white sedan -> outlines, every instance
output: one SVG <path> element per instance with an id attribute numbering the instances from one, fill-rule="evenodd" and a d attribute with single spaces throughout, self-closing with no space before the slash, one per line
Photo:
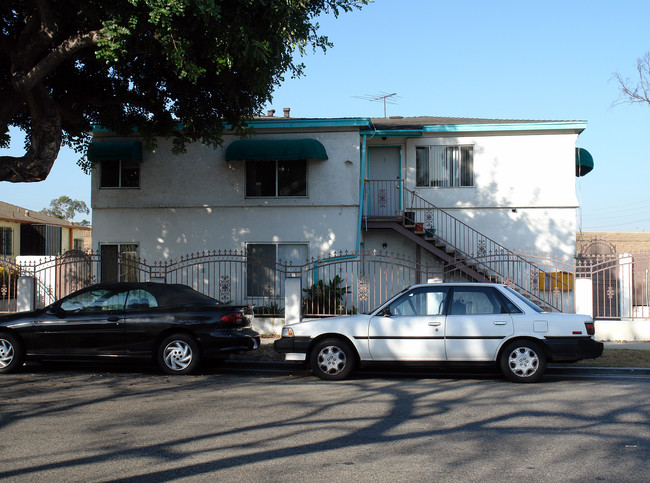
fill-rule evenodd
<path id="1" fill-rule="evenodd" d="M 582 359 L 595 358 L 602 354 L 603 344 L 594 340 L 595 324 L 590 316 L 546 312 L 507 286 L 496 284 L 465 284 L 439 283 L 417 285 L 409 287 L 369 314 L 362 314 L 305 321 L 283 327 L 281 338 L 274 343 L 275 351 L 286 354 L 286 360 L 306 360 L 315 374 L 322 379 L 337 380 L 345 378 L 360 364 L 394 362 L 419 363 L 496 363 L 506 377 L 515 382 L 537 382 L 543 375 L 548 362 L 575 362 Z"/>

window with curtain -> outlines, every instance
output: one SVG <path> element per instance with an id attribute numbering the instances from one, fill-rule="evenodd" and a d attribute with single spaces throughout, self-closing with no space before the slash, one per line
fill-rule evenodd
<path id="1" fill-rule="evenodd" d="M 416 150 L 416 187 L 468 187 L 474 185 L 473 170 L 473 146 L 418 146 Z"/>
<path id="2" fill-rule="evenodd" d="M 101 260 L 101 281 L 105 283 L 108 282 L 137 282 L 139 278 L 138 275 L 138 244 L 117 244 L 103 244 L 100 246 Z"/>
<path id="3" fill-rule="evenodd" d="M 295 266 L 304 264 L 308 256 L 308 244 L 276 243 L 257 243 L 247 245 L 247 265 L 246 269 L 247 295 L 251 297 L 281 297 L 284 293 L 284 280 L 278 276 L 275 268 L 277 263 L 290 264 Z"/>

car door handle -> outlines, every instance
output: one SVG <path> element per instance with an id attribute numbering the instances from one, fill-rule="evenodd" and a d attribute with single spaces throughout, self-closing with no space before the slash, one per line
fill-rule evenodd
<path id="1" fill-rule="evenodd" d="M 120 320 L 120 318 L 118 317 L 109 317 L 107 320 L 110 322 L 119 322 Z"/>
<path id="2" fill-rule="evenodd" d="M 428 325 L 431 326 L 436 326 L 436 327 L 441 325 L 441 322 L 435 322 L 431 321 L 433 322 L 428 322 Z"/>
<path id="3" fill-rule="evenodd" d="M 507 322 L 505 321 L 496 321 L 495 320 L 494 325 L 507 325 Z"/>

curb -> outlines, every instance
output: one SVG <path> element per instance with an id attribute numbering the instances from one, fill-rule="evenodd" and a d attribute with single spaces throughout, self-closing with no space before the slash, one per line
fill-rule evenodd
<path id="1" fill-rule="evenodd" d="M 556 366 L 552 365 L 547 367 L 545 375 L 600 375 L 604 376 L 627 375 L 641 375 L 646 376 L 650 375 L 650 368 L 626 367 L 592 367 L 570 366 Z M 237 367 L 254 369 L 257 368 L 267 370 L 307 371 L 303 361 L 265 361 L 243 360 L 227 360 L 226 363 Z M 439 367 L 435 368 L 438 372 L 443 368 Z"/>

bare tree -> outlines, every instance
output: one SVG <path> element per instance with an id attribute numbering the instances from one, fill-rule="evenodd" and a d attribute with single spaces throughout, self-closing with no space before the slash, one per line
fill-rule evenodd
<path id="1" fill-rule="evenodd" d="M 628 78 L 624 78 L 620 73 L 616 73 L 614 77 L 618 82 L 621 91 L 621 95 L 615 104 L 630 103 L 630 104 L 641 103 L 645 103 L 650 104 L 650 52 L 646 52 L 642 57 L 637 59 L 637 68 L 638 78 L 635 82 Z"/>

